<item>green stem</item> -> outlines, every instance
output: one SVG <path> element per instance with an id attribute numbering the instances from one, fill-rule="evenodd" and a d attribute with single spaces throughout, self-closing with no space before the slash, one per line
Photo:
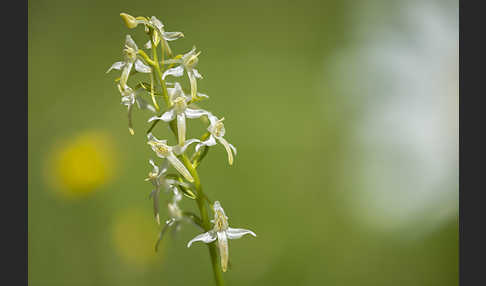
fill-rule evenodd
<path id="1" fill-rule="evenodd" d="M 211 228 L 208 213 L 207 206 L 205 202 L 205 195 L 203 192 L 202 188 L 198 174 L 196 170 L 192 165 L 190 161 L 185 154 L 181 155 L 184 164 L 194 178 L 194 184 L 196 189 L 197 195 L 196 201 L 201 215 L 202 225 L 205 231 L 209 231 Z M 223 286 L 224 284 L 222 273 L 221 266 L 218 262 L 218 257 L 215 242 L 208 244 L 209 251 L 212 264 L 213 272 L 216 283 L 217 286 Z"/>
<path id="2" fill-rule="evenodd" d="M 207 197 L 203 192 L 198 173 L 186 155 L 182 154 L 180 157 L 183 163 L 194 178 L 194 183 L 197 194 L 197 198 L 196 200 L 201 216 L 201 224 L 205 231 L 209 231 L 211 228 L 206 201 Z M 209 250 L 212 267 L 215 280 L 217 286 L 224 286 L 224 281 L 222 275 L 222 271 L 221 266 L 218 262 L 218 258 L 216 244 L 214 243 L 207 244 Z M 156 69 L 158 80 L 162 87 L 164 98 L 168 108 L 170 105 L 167 89 L 165 82 L 162 78 L 162 74 L 157 57 L 157 51 L 153 55 L 153 59 L 150 64 Z M 171 121 L 169 125 L 176 138 L 178 136 L 175 121 Z M 152 125 L 147 132 L 148 133 L 152 130 L 159 121 L 157 119 Z M 162 63 L 164 58 L 164 51 L 162 46 L 162 53 L 161 57 Z M 154 44 L 152 41 L 152 49 L 156 49 Z M 142 50 L 142 56 L 146 55 Z"/>

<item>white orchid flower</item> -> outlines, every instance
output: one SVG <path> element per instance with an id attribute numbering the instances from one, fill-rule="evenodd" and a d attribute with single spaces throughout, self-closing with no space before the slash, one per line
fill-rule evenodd
<path id="1" fill-rule="evenodd" d="M 147 144 L 151 146 L 156 155 L 161 158 L 166 158 L 173 167 L 185 178 L 190 182 L 195 182 L 191 174 L 183 164 L 176 156 L 182 154 L 187 148 L 190 144 L 201 141 L 197 139 L 190 139 L 186 141 L 184 145 L 170 146 L 167 144 L 167 140 L 159 140 L 154 136 L 150 132 L 147 136 L 148 140 Z"/>
<path id="2" fill-rule="evenodd" d="M 201 109 L 197 109 L 189 108 L 188 104 L 191 99 L 185 95 L 179 83 L 175 82 L 174 88 L 168 88 L 168 92 L 171 100 L 172 105 L 170 109 L 164 113 L 160 117 L 156 116 L 152 117 L 147 121 L 150 122 L 157 120 L 162 120 L 166 122 L 170 122 L 176 118 L 177 119 L 178 141 L 181 146 L 185 144 L 186 132 L 186 117 L 191 119 L 198 118 L 204 115 L 208 115 L 210 113 Z"/>
<path id="3" fill-rule="evenodd" d="M 213 205 L 214 215 L 214 220 L 210 220 L 214 225 L 213 229 L 205 233 L 199 235 L 195 237 L 195 238 L 188 242 L 187 247 L 190 247 L 192 243 L 197 241 L 201 241 L 205 243 L 210 243 L 216 240 L 218 245 L 219 250 L 221 259 L 221 264 L 223 272 L 226 272 L 228 263 L 229 252 L 228 251 L 228 239 L 238 239 L 247 234 L 251 234 L 252 236 L 256 237 L 255 233 L 249 230 L 229 227 L 228 222 L 228 218 L 225 213 L 219 201 L 215 201 Z"/>
<path id="4" fill-rule="evenodd" d="M 118 88 L 121 94 L 121 103 L 126 106 L 127 106 L 128 110 L 128 128 L 131 135 L 134 135 L 132 120 L 132 112 L 133 106 L 136 102 L 139 109 L 146 109 L 151 111 L 155 113 L 156 111 L 154 107 L 146 102 L 143 98 L 140 97 L 140 92 L 145 92 L 139 88 L 135 91 L 131 88 L 127 86 L 124 88 L 118 83 Z"/>
<path id="5" fill-rule="evenodd" d="M 160 224 L 159 207 L 159 198 L 160 190 L 163 189 L 173 192 L 173 199 L 171 203 L 169 203 L 169 214 L 171 214 L 171 218 L 178 220 L 182 218 L 181 213 L 178 209 L 177 202 L 182 199 L 182 195 L 177 186 L 183 186 L 187 187 L 188 185 L 184 183 L 177 180 L 166 178 L 166 174 L 168 170 L 169 161 L 165 159 L 161 167 L 157 166 L 151 158 L 148 163 L 152 165 L 153 169 L 148 175 L 145 181 L 149 181 L 153 184 L 154 188 L 149 197 L 153 199 L 154 216 L 158 224 Z"/>
<path id="6" fill-rule="evenodd" d="M 155 251 L 158 251 L 158 246 L 168 228 L 171 227 L 176 231 L 180 230 L 181 222 L 186 219 L 183 213 L 178 204 L 178 203 L 182 198 L 182 194 L 176 186 L 170 186 L 173 193 L 172 200 L 168 203 L 168 207 L 169 219 L 166 221 L 159 234 L 159 236 L 155 244 Z"/>
<path id="7" fill-rule="evenodd" d="M 162 44 L 164 48 L 165 49 L 166 49 L 169 55 L 172 55 L 172 52 L 168 43 L 168 41 L 173 41 L 178 39 L 184 37 L 183 33 L 181 32 L 167 32 L 164 30 L 164 26 L 162 22 L 154 16 L 152 16 L 150 20 L 144 23 L 147 25 L 152 27 L 157 33 L 154 33 L 152 40 L 150 40 L 146 43 L 144 47 L 148 49 L 152 48 L 152 41 L 157 45 L 160 39 L 162 39 Z"/>
<path id="8" fill-rule="evenodd" d="M 189 78 L 191 87 L 191 97 L 196 99 L 197 95 L 197 83 L 196 78 L 203 79 L 202 75 L 198 71 L 198 70 L 194 68 L 198 62 L 198 56 L 201 52 L 196 53 L 196 47 L 193 47 L 192 50 L 182 56 L 182 58 L 170 59 L 163 62 L 171 65 L 175 63 L 180 65 L 173 68 L 168 69 L 163 73 L 162 78 L 165 79 L 165 77 L 169 75 L 177 77 L 181 77 L 185 70 Z"/>
<path id="9" fill-rule="evenodd" d="M 107 71 L 107 73 L 114 69 L 119 70 L 123 70 L 120 79 L 120 83 L 123 88 L 127 88 L 127 81 L 133 66 L 134 66 L 135 70 L 141 73 L 151 73 L 151 67 L 144 64 L 141 60 L 137 58 L 138 48 L 136 44 L 133 40 L 130 35 L 126 36 L 125 46 L 123 51 L 124 55 L 124 61 L 115 62 Z"/>
<path id="10" fill-rule="evenodd" d="M 230 165 L 232 165 L 234 160 L 233 155 L 233 151 L 235 156 L 238 153 L 235 147 L 224 139 L 225 131 L 223 122 L 224 118 L 219 119 L 215 116 L 210 113 L 208 117 L 210 121 L 210 126 L 206 129 L 209 131 L 210 135 L 207 140 L 203 141 L 195 146 L 197 151 L 203 146 L 213 146 L 217 144 L 217 140 L 224 146 L 228 155 L 228 160 Z"/>

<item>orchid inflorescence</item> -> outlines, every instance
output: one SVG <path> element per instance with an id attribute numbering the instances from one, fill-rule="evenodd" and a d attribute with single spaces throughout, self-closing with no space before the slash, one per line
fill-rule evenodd
<path id="1" fill-rule="evenodd" d="M 122 74 L 115 81 L 121 96 L 121 103 L 128 108 L 128 128 L 131 135 L 135 134 L 132 122 L 132 115 L 134 103 L 140 109 L 144 109 L 155 114 L 147 120 L 151 125 L 147 132 L 147 143 L 163 162 L 159 165 L 152 159 L 148 160 L 153 169 L 145 180 L 152 184 L 154 189 L 150 194 L 153 204 L 154 218 L 160 226 L 159 202 L 160 192 L 165 190 L 170 198 L 167 205 L 169 217 L 161 227 L 159 238 L 156 243 L 155 250 L 169 227 L 176 230 L 185 222 L 191 222 L 205 231 L 188 242 L 187 248 L 194 242 L 201 241 L 208 244 L 210 252 L 216 283 L 221 286 L 223 282 L 217 263 L 217 252 L 219 252 L 221 270 L 226 273 L 228 266 L 228 239 L 237 239 L 246 234 L 256 236 L 254 232 L 244 229 L 229 228 L 227 217 L 219 201 L 212 201 L 203 193 L 197 169 L 211 147 L 220 143 L 227 153 L 229 165 L 233 165 L 236 148 L 225 139 L 224 118 L 219 118 L 209 111 L 199 108 L 196 104 L 210 97 L 197 91 L 197 80 L 204 78 L 196 68 L 200 54 L 194 46 L 188 53 L 174 55 L 168 43 L 184 37 L 182 32 L 166 32 L 161 21 L 155 17 L 134 17 L 123 12 L 120 15 L 128 28 L 132 29 L 142 26 L 149 39 L 143 46 L 146 52 L 138 46 L 130 35 L 126 36 L 123 51 L 123 60 L 114 63 L 107 71 L 120 70 Z M 199 119 L 208 124 L 207 131 L 200 138 L 186 139 L 186 129 L 189 119 Z M 166 122 L 177 139 L 177 144 L 173 145 L 169 144 L 167 139 L 158 139 L 153 133 L 153 129 L 160 122 Z M 193 213 L 181 210 L 179 203 L 184 197 L 195 200 L 200 212 L 200 217 Z M 149 82 L 140 81 L 135 85 L 129 85 L 129 77 L 136 73 L 149 74 Z M 166 79 L 177 79 L 185 75 L 189 78 L 190 92 L 186 94 L 181 84 L 176 81 L 167 83 Z M 208 206 L 214 211 L 214 219 L 209 221 Z M 167 109 L 161 111 L 159 102 L 162 98 Z M 169 167 L 175 168 L 176 173 L 169 173 Z M 190 146 L 194 145 L 194 150 L 189 157 Z M 157 50 L 160 45 L 160 55 Z"/>

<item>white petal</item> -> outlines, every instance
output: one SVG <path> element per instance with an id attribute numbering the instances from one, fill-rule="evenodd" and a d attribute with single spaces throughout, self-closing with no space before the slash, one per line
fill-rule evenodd
<path id="1" fill-rule="evenodd" d="M 155 120 L 161 120 L 167 122 L 168 122 L 172 121 L 175 117 L 175 113 L 174 109 L 171 109 L 167 111 L 159 117 L 155 116 L 151 117 L 148 121 L 149 122 L 151 122 Z"/>
<path id="2" fill-rule="evenodd" d="M 208 113 L 207 111 L 200 109 L 196 109 L 186 108 L 185 113 L 187 117 L 191 119 L 198 118 L 204 115 L 207 115 Z"/>
<path id="3" fill-rule="evenodd" d="M 159 171 L 159 168 L 154 162 L 152 159 L 149 159 L 149 165 L 150 163 L 153 167 L 153 173 L 157 173 L 158 175 Z"/>
<path id="4" fill-rule="evenodd" d="M 151 49 L 152 47 L 152 43 L 150 39 L 149 41 L 146 41 L 148 42 L 144 44 L 144 47 L 147 49 Z"/>
<path id="5" fill-rule="evenodd" d="M 135 70 L 141 73 L 150 73 L 152 72 L 151 67 L 150 67 L 145 64 L 139 59 L 138 58 L 135 62 Z"/>
<path id="6" fill-rule="evenodd" d="M 130 35 L 127 35 L 126 38 L 125 45 L 135 50 L 136 52 L 138 49 L 138 48 L 136 44 L 133 39 L 132 39 Z"/>
<path id="7" fill-rule="evenodd" d="M 210 243 L 214 241 L 217 237 L 213 231 L 208 231 L 208 232 L 198 235 L 190 241 L 188 242 L 187 247 L 190 247 L 192 243 L 197 241 L 201 241 L 205 243 Z"/>
<path id="8" fill-rule="evenodd" d="M 221 143 L 225 148 L 228 155 L 228 160 L 230 165 L 234 164 L 233 163 L 233 154 L 228 142 L 222 137 L 218 138 Z"/>
<path id="9" fill-rule="evenodd" d="M 222 270 L 224 272 L 226 272 L 228 263 L 229 254 L 227 238 L 226 233 L 223 231 L 219 232 L 217 232 L 218 242 L 219 251 L 220 255 Z"/>
<path id="10" fill-rule="evenodd" d="M 152 16 L 150 20 L 150 21 L 157 29 L 161 30 L 164 26 L 162 22 L 157 18 L 154 16 Z"/>
<path id="11" fill-rule="evenodd" d="M 173 41 L 183 37 L 184 36 L 182 32 L 163 32 L 163 38 L 168 41 Z"/>
<path id="12" fill-rule="evenodd" d="M 178 137 L 178 141 L 180 146 L 184 145 L 186 132 L 186 122 L 185 113 L 180 113 L 182 114 L 177 114 L 177 125 Z"/>
<path id="13" fill-rule="evenodd" d="M 124 65 L 120 79 L 120 84 L 125 90 L 128 86 L 127 85 L 128 78 L 130 74 L 133 64 L 134 63 L 129 62 Z"/>
<path id="14" fill-rule="evenodd" d="M 191 89 L 191 98 L 195 98 L 197 94 L 197 81 L 195 76 L 193 72 L 192 71 L 188 71 L 187 73 L 190 81 Z"/>
<path id="15" fill-rule="evenodd" d="M 198 97 L 203 98 L 209 98 L 209 96 L 205 94 L 201 93 L 198 92 L 197 95 Z"/>
<path id="16" fill-rule="evenodd" d="M 190 140 L 185 140 L 185 142 L 183 146 L 174 146 L 174 150 L 173 148 L 174 153 L 178 154 L 179 155 L 183 153 L 187 148 L 188 147 L 193 143 L 198 142 L 202 142 L 198 139 L 188 139 Z"/>
<path id="17" fill-rule="evenodd" d="M 256 237 L 256 234 L 253 232 L 249 230 L 238 228 L 233 228 L 229 227 L 226 232 L 227 235 L 229 239 L 238 239 L 247 234 L 251 234 L 252 236 Z"/>
<path id="18" fill-rule="evenodd" d="M 107 71 L 106 73 L 109 73 L 112 69 L 121 70 L 125 64 L 125 62 L 121 61 L 117 62 L 115 62 Z"/>
<path id="19" fill-rule="evenodd" d="M 134 133 L 132 121 L 132 112 L 133 106 L 131 103 L 128 107 L 128 128 L 131 135 L 134 135 Z"/>
<path id="20" fill-rule="evenodd" d="M 233 151 L 236 156 L 237 152 L 236 147 L 235 147 L 231 144 L 229 144 L 230 147 Z"/>
<path id="21" fill-rule="evenodd" d="M 198 70 L 193 68 L 192 70 L 196 78 L 203 79 L 202 75 L 198 72 Z"/>
<path id="22" fill-rule="evenodd" d="M 211 125 L 217 124 L 216 123 L 218 120 L 218 118 L 211 113 L 208 114 L 208 118 L 209 120 Z"/>
<path id="23" fill-rule="evenodd" d="M 163 73 L 162 78 L 163 79 L 165 80 L 165 77 L 169 75 L 177 77 L 179 77 L 183 75 L 184 69 L 181 65 L 178 66 L 167 70 Z"/>
<path id="24" fill-rule="evenodd" d="M 206 146 L 213 146 L 217 144 L 217 143 L 214 136 L 212 135 L 211 134 L 207 140 L 202 142 L 196 146 L 196 149 L 195 147 L 196 152 L 201 148 L 199 147 Z"/>
<path id="25" fill-rule="evenodd" d="M 167 158 L 174 168 L 190 182 L 194 182 L 194 180 L 192 176 L 185 166 L 179 160 L 172 152 Z"/>

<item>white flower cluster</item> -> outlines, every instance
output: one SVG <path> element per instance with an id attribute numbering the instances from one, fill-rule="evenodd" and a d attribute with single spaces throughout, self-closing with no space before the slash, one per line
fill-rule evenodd
<path id="1" fill-rule="evenodd" d="M 136 102 L 139 109 L 146 109 L 155 113 L 159 109 L 155 96 L 164 97 L 167 109 L 159 115 L 153 116 L 147 120 L 152 123 L 151 130 L 159 120 L 170 124 L 177 138 L 178 144 L 171 146 L 166 139 L 160 140 L 149 131 L 147 135 L 147 143 L 159 158 L 164 159 L 162 165 L 157 165 L 151 158 L 149 162 L 153 168 L 146 180 L 151 182 L 154 188 L 150 195 L 152 200 L 155 220 L 160 224 L 159 203 L 160 190 L 164 190 L 172 194 L 168 204 L 169 217 L 162 229 L 159 241 L 166 229 L 183 221 L 191 221 L 203 228 L 206 232 L 197 236 L 188 243 L 188 248 L 195 240 L 209 243 L 216 241 L 220 253 L 222 270 L 226 272 L 228 263 L 228 239 L 237 239 L 246 234 L 256 235 L 251 230 L 229 228 L 228 219 L 218 200 L 212 203 L 202 192 L 196 169 L 196 160 L 202 160 L 208 148 L 215 145 L 219 142 L 226 149 L 229 164 L 233 165 L 236 148 L 225 139 L 225 128 L 223 122 L 224 118 L 219 118 L 208 111 L 197 107 L 195 103 L 208 98 L 207 94 L 199 93 L 197 89 L 197 80 L 203 78 L 196 68 L 201 52 L 197 52 L 195 47 L 185 54 L 174 56 L 168 42 L 184 37 L 182 32 L 166 32 L 161 21 L 154 16 L 150 17 L 135 17 L 121 12 L 121 16 L 128 28 L 133 28 L 143 24 L 145 31 L 151 38 L 143 47 L 152 53 L 153 59 L 140 49 L 130 35 L 126 36 L 123 52 L 123 61 L 116 62 L 106 71 L 121 70 L 121 75 L 116 84 L 121 95 L 121 101 L 128 109 L 128 126 L 130 133 L 134 134 L 132 122 L 132 107 Z M 203 203 L 208 202 L 214 212 L 214 220 L 204 222 L 194 214 L 182 211 L 179 204 L 184 195 Z M 186 139 L 186 129 L 187 119 L 196 119 L 204 117 L 209 124 L 206 133 L 199 139 Z M 129 77 L 135 73 L 150 74 L 150 84 L 142 82 L 131 88 L 128 83 Z M 186 94 L 178 81 L 166 82 L 166 77 L 180 78 L 186 74 L 190 83 L 190 94 Z M 196 143 L 192 156 L 186 155 L 189 145 Z M 154 105 L 149 104 L 143 99 L 143 95 L 152 96 Z M 154 84 L 155 78 L 160 84 L 160 90 L 156 91 Z M 162 53 L 160 62 L 156 52 L 159 45 Z M 169 166 L 173 167 L 177 172 L 173 174 L 168 174 Z M 209 222 L 213 223 L 213 228 L 209 229 Z M 207 211 L 201 208 L 201 213 Z"/>

